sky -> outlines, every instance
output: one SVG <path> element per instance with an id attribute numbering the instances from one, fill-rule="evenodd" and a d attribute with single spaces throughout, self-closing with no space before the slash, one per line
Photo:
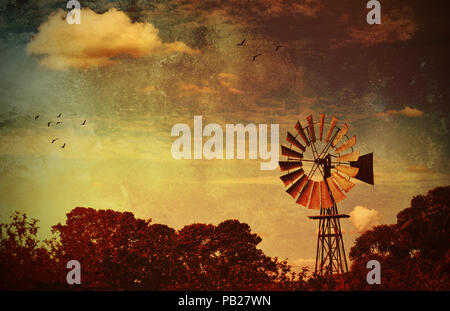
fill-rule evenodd
<path id="1" fill-rule="evenodd" d="M 64 1 L 49 0 L 29 1 L 1 0 L 0 5 L 0 57 L 0 221 L 5 223 L 15 210 L 40 220 L 41 236 L 50 236 L 50 226 L 65 221 L 65 214 L 77 206 L 133 212 L 137 216 L 178 229 L 193 223 L 219 223 L 227 219 L 237 219 L 247 224 L 262 237 L 261 248 L 267 255 L 287 258 L 293 266 L 312 265 L 315 259 L 317 224 L 306 217 L 318 213 L 300 206 L 286 192 L 278 170 L 260 170 L 260 160 L 175 160 L 170 150 L 176 138 L 170 135 L 174 124 L 187 123 L 192 129 L 194 116 L 202 116 L 204 125 L 215 122 L 225 128 L 225 124 L 279 124 L 280 144 L 284 144 L 285 133 L 294 131 L 295 123 L 312 114 L 317 121 L 320 113 L 326 113 L 326 123 L 334 116 L 349 126 L 349 135 L 358 137 L 356 147 L 363 154 L 374 152 L 375 186 L 359 182 L 338 205 L 339 211 L 353 216 L 341 222 L 347 254 L 358 235 L 376 224 L 396 222 L 396 214 L 408 206 L 413 196 L 426 193 L 432 188 L 449 184 L 449 25 L 444 1 L 381 1 L 381 25 L 367 25 L 365 1 L 282 0 L 216 1 L 169 0 L 151 1 L 81 1 L 81 24 L 68 24 L 65 19 L 67 12 Z"/>

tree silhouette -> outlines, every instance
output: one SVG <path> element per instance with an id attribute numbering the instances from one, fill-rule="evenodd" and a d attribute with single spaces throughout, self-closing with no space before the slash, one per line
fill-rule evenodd
<path id="1" fill-rule="evenodd" d="M 75 259 L 81 263 L 83 274 L 82 289 L 157 290 L 166 289 L 170 290 L 195 289 L 201 290 L 238 289 L 255 289 L 279 286 L 283 282 L 294 282 L 295 276 L 286 262 L 268 257 L 256 247 L 262 240 L 258 235 L 251 233 L 249 226 L 236 220 L 228 220 L 216 226 L 204 224 L 194 224 L 185 227 L 178 232 L 164 225 L 156 224 L 152 225 L 150 220 L 136 219 L 132 213 L 78 207 L 67 214 L 67 223 L 54 226 L 53 231 L 59 238 L 55 250 L 55 257 L 60 263 Z"/>
<path id="2" fill-rule="evenodd" d="M 11 217 L 11 222 L 8 224 L 0 224 L 0 289 L 7 290 L 55 289 L 57 286 L 53 277 L 55 268 L 54 263 L 48 251 L 39 241 L 36 236 L 38 231 L 37 219 L 28 219 L 26 215 L 16 212 Z"/>
<path id="3" fill-rule="evenodd" d="M 151 220 L 136 219 L 131 212 L 118 212 L 110 210 L 95 210 L 91 208 L 84 208 L 78 207 L 67 214 L 66 225 L 59 224 L 53 227 L 54 232 L 60 236 L 60 243 L 57 256 L 63 263 L 74 258 L 81 263 L 83 274 L 82 287 L 90 289 L 116 289 L 120 290 L 133 289 L 160 289 L 170 285 L 177 268 L 173 251 L 176 235 L 174 230 L 164 225 L 150 225 Z"/>
<path id="4" fill-rule="evenodd" d="M 217 225 L 196 223 L 186 226 L 178 231 L 162 224 L 152 224 L 150 219 L 146 220 L 137 218 L 131 213 L 78 207 L 68 213 L 66 223 L 52 226 L 53 238 L 41 242 L 37 239 L 38 221 L 18 212 L 12 215 L 10 224 L 0 224 L 0 289 L 17 290 L 64 289 L 103 290 L 334 290 L 335 286 L 333 278 L 306 277 L 307 269 L 295 274 L 285 260 L 270 257 L 257 247 L 262 238 L 251 232 L 249 225 L 236 220 L 227 220 Z M 413 290 L 450 290 L 449 207 L 450 187 L 441 187 L 430 191 L 426 196 L 415 196 L 411 202 L 411 206 L 397 214 L 397 224 L 377 226 L 358 237 L 350 252 L 352 289 Z M 381 262 L 382 284 L 369 286 L 366 281 L 366 263 L 373 258 Z M 66 262 L 74 259 L 81 263 L 81 285 L 66 285 Z"/>
<path id="5" fill-rule="evenodd" d="M 426 196 L 420 195 L 413 198 L 410 207 L 403 210 L 397 215 L 397 223 L 392 225 L 384 225 L 378 226 L 368 231 L 356 239 L 355 244 L 350 252 L 350 257 L 353 261 L 352 270 L 354 289 L 416 290 L 450 290 L 450 248 L 449 221 L 450 209 L 448 200 L 450 196 L 450 187 L 440 187 L 429 191 Z M 382 275 L 382 281 L 380 285 L 367 285 L 365 277 L 368 271 L 365 266 L 370 259 L 376 259 L 381 263 Z"/>
<path id="6" fill-rule="evenodd" d="M 201 224 L 195 224 L 185 227 L 179 231 L 178 250 L 181 260 L 186 268 L 184 279 L 186 283 L 181 286 L 185 289 L 196 290 L 213 290 L 268 289 L 276 287 L 282 283 L 286 286 L 290 282 L 295 282 L 295 275 L 286 261 L 281 261 L 277 258 L 268 257 L 256 246 L 261 242 L 261 238 L 256 234 L 252 234 L 249 226 L 236 220 L 227 220 L 217 226 Z"/>

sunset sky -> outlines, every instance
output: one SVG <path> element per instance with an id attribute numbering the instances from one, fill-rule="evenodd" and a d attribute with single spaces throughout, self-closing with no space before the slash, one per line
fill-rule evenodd
<path id="1" fill-rule="evenodd" d="M 67 25 L 65 2 L 56 0 L 22 1 L 7 0 L 0 3 L 0 57 L 0 221 L 5 223 L 15 210 L 39 219 L 43 238 L 50 236 L 50 226 L 65 221 L 65 214 L 77 206 L 133 212 L 138 218 L 148 218 L 176 229 L 195 222 L 217 224 L 226 219 L 237 219 L 248 224 L 263 240 L 260 246 L 267 255 L 287 258 L 296 266 L 314 264 L 317 224 L 306 217 L 318 212 L 302 208 L 286 193 L 278 170 L 261 171 L 259 160 L 174 160 L 171 154 L 173 124 L 185 123 L 192 127 L 194 116 L 203 116 L 203 123 L 234 124 L 280 124 L 280 145 L 299 119 L 302 123 L 310 113 L 317 119 L 321 113 L 339 118 L 338 126 L 347 123 L 361 153 L 374 152 L 375 187 L 359 182 L 338 207 L 341 212 L 353 215 L 342 223 L 347 254 L 357 236 L 372 225 L 395 222 L 397 213 L 408 206 L 413 196 L 450 183 L 449 104 L 449 15 L 437 2 L 432 6 L 425 1 L 382 1 L 382 25 L 367 25 L 365 1 L 282 0 L 216 1 L 169 0 L 163 1 L 81 1 L 81 25 Z M 253 63 L 252 56 L 262 54 Z M 244 38 L 245 46 L 237 46 Z"/>

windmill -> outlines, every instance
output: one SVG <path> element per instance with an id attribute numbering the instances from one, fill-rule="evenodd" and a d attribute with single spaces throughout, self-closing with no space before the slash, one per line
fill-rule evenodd
<path id="1" fill-rule="evenodd" d="M 296 135 L 287 132 L 286 142 L 290 143 L 289 147 L 281 146 L 282 155 L 287 158 L 279 162 L 280 170 L 287 173 L 280 177 L 287 188 L 286 192 L 295 199 L 297 203 L 307 208 L 320 210 L 320 215 L 309 216 L 310 219 L 319 220 L 317 247 L 316 254 L 315 273 L 320 276 L 331 276 L 336 278 L 340 289 L 349 289 L 348 269 L 340 224 L 340 218 L 349 218 L 349 215 L 338 213 L 337 203 L 347 198 L 345 193 L 350 191 L 355 185 L 350 179 L 354 178 L 372 185 L 374 184 L 373 171 L 373 153 L 360 156 L 360 152 L 354 149 L 356 142 L 356 136 L 348 137 L 347 135 L 349 128 L 346 123 L 341 127 L 337 126 L 338 119 L 333 115 L 324 139 L 325 114 L 322 113 L 318 122 L 314 122 L 312 115 L 306 117 L 307 124 L 304 128 L 298 120 L 294 127 Z M 315 124 L 318 125 L 318 135 L 316 138 Z"/>

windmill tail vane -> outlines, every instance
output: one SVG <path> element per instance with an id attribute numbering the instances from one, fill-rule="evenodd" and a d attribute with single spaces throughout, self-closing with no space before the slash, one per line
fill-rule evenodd
<path id="1" fill-rule="evenodd" d="M 300 205 L 306 208 L 320 210 L 320 215 L 308 217 L 319 221 L 315 273 L 321 276 L 331 276 L 337 280 L 340 289 L 350 289 L 347 263 L 340 225 L 340 219 L 350 217 L 349 215 L 338 214 L 337 203 L 345 199 L 346 195 L 355 185 L 352 178 L 374 185 L 373 168 L 373 153 L 361 155 L 359 150 L 354 149 L 356 142 L 356 136 L 347 136 L 349 128 L 347 124 L 337 127 L 338 118 L 332 116 L 325 134 L 325 113 L 320 113 L 319 121 L 314 122 L 312 115 L 308 116 L 304 127 L 299 120 L 295 125 L 293 133 L 287 132 L 286 141 L 290 146 L 281 145 L 281 155 L 286 158 L 279 161 L 279 167 L 283 174 L 280 178 L 287 188 L 286 192 Z"/>

